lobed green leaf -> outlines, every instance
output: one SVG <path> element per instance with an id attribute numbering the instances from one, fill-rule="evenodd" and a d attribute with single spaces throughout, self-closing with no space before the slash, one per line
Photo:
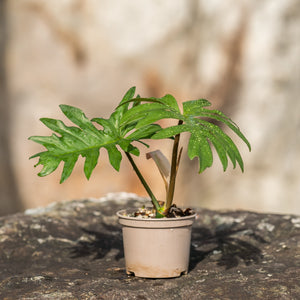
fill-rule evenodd
<path id="1" fill-rule="evenodd" d="M 100 154 L 99 149 L 95 148 L 97 149 L 92 149 L 89 151 L 86 152 L 81 155 L 86 158 L 85 161 L 84 168 L 84 172 L 87 179 L 89 179 L 92 173 L 92 172 L 96 166 L 98 161 L 99 155 Z"/>
<path id="2" fill-rule="evenodd" d="M 196 100 L 186 101 L 183 103 L 183 114 L 186 116 L 192 116 L 201 114 L 204 107 L 210 106 L 211 104 L 208 100 L 204 99 L 200 99 Z"/>
<path id="3" fill-rule="evenodd" d="M 65 181 L 70 175 L 80 155 L 85 158 L 84 170 L 85 176 L 89 179 L 98 161 L 101 148 L 105 148 L 108 153 L 110 163 L 118 172 L 122 158 L 119 148 L 134 155 L 140 155 L 140 150 L 131 143 L 137 141 L 148 147 L 142 140 L 151 138 L 156 139 L 173 138 L 178 134 L 189 131 L 190 135 L 188 146 L 188 155 L 190 159 L 199 158 L 199 172 L 202 172 L 213 164 L 213 157 L 211 147 L 215 148 L 223 167 L 224 171 L 228 168 L 228 157 L 235 168 L 237 162 L 243 172 L 244 168 L 240 152 L 232 140 L 220 127 L 210 120 L 214 120 L 228 126 L 237 136 L 243 140 L 251 152 L 251 145 L 235 123 L 228 117 L 218 110 L 212 110 L 205 108 L 211 105 L 209 101 L 202 99 L 183 102 L 183 114 L 179 109 L 176 99 L 171 95 L 166 95 L 161 98 L 141 98 L 139 95 L 134 99 L 135 87 L 131 87 L 126 93 L 118 106 L 108 119 L 98 118 L 88 119 L 80 109 L 67 105 L 60 105 L 61 110 L 68 119 L 77 126 L 67 126 L 60 120 L 42 117 L 41 122 L 54 132 L 50 137 L 33 136 L 28 139 L 45 146 L 46 151 L 35 154 L 31 158 L 39 157 L 38 165 L 44 165 L 38 176 L 45 176 L 55 171 L 60 163 L 64 163 L 63 171 L 61 177 L 61 182 Z M 163 119 L 181 120 L 183 124 L 161 128 L 156 122 Z M 92 122 L 99 124 L 102 128 L 98 130 Z"/>
<path id="4" fill-rule="evenodd" d="M 245 143 L 250 151 L 251 151 L 251 146 L 248 140 L 247 139 L 240 130 L 238 126 L 228 117 L 221 112 L 217 110 L 211 110 L 205 109 L 203 110 L 202 110 L 200 118 L 201 117 L 206 117 L 220 122 L 225 124 L 226 125 L 240 137 Z"/>
<path id="5" fill-rule="evenodd" d="M 149 138 L 154 134 L 162 128 L 157 124 L 151 124 L 146 126 L 145 126 L 134 131 L 134 132 L 127 136 L 128 139 L 137 141 L 141 139 Z"/>
<path id="6" fill-rule="evenodd" d="M 161 130 L 152 136 L 152 139 L 160 139 L 169 138 L 186 131 L 190 131 L 191 129 L 192 128 L 188 125 L 184 124 L 183 125 L 179 125 L 171 126 L 167 128 Z"/>
<path id="7" fill-rule="evenodd" d="M 120 125 L 123 126 L 127 125 L 131 123 L 135 123 L 142 119 L 150 113 L 152 113 L 156 114 L 156 113 L 161 111 L 164 107 L 159 103 L 146 103 L 133 107 L 125 113 L 124 114 L 121 119 Z"/>
<path id="8" fill-rule="evenodd" d="M 134 141 L 148 138 L 160 129 L 159 125 L 150 124 L 146 126 L 142 126 L 138 129 L 135 128 L 136 123 L 132 123 L 121 128 L 119 125 L 123 115 L 128 111 L 129 101 L 133 98 L 135 91 L 134 87 L 127 91 L 121 102 L 125 104 L 117 108 L 111 115 L 109 119 L 97 118 L 90 120 L 84 114 L 81 109 L 67 105 L 59 105 L 65 116 L 77 126 L 67 126 L 60 120 L 46 118 L 42 118 L 41 121 L 47 127 L 55 132 L 50 136 L 32 136 L 29 139 L 44 146 L 47 151 L 37 153 L 29 158 L 39 157 L 39 161 L 36 165 L 43 165 L 43 169 L 39 172 L 39 176 L 45 176 L 55 171 L 62 161 L 64 164 L 60 183 L 64 182 L 71 174 L 80 155 L 85 158 L 84 169 L 84 173 L 87 179 L 89 179 L 98 162 L 99 154 L 101 148 L 105 148 L 108 153 L 110 164 L 119 172 L 122 156 L 117 146 L 120 146 L 122 150 L 129 152 L 135 155 L 139 155 L 139 149 L 131 144 Z M 102 129 L 98 130 L 93 123 L 94 122 L 102 126 Z M 134 107 L 139 107 L 138 103 L 134 101 Z"/>
<path id="9" fill-rule="evenodd" d="M 212 165 L 213 161 L 213 157 L 212 153 L 211 148 L 206 138 L 202 135 L 200 131 L 196 130 L 192 130 L 188 146 L 188 155 L 191 160 L 196 157 L 200 158 L 199 159 L 199 173 L 203 172 L 204 170 Z"/>

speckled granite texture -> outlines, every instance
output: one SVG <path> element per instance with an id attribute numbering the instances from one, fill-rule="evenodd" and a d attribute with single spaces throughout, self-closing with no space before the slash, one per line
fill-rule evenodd
<path id="1" fill-rule="evenodd" d="M 127 207 L 139 207 L 145 200 L 131 194 L 120 193 L 108 195 L 103 198 L 56 203 L 45 208 L 29 210 L 24 213 L 0 218 L 0 299 L 161 299 L 300 299 L 300 216 L 288 215 L 262 214 L 244 211 L 220 211 L 198 210 L 192 236 L 190 270 L 188 275 L 173 279 L 143 279 L 125 275 L 121 230 L 114 212 Z"/>

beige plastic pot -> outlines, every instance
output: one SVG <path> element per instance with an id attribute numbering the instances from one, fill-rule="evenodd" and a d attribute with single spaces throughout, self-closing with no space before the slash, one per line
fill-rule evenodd
<path id="1" fill-rule="evenodd" d="M 178 277 L 182 274 L 187 274 L 189 263 L 191 235 L 192 225 L 195 219 L 195 214 L 186 217 L 174 218 L 150 219 L 146 219 L 124 216 L 125 210 L 117 212 L 119 223 L 122 225 L 124 252 L 127 274 L 133 274 L 138 277 L 151 278 L 161 278 Z"/>

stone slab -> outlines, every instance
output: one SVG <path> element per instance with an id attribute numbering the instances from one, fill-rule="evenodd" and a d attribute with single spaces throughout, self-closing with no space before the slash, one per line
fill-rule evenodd
<path id="1" fill-rule="evenodd" d="M 24 213 L 7 216 L 0 218 L 0 299 L 184 299 L 300 299 L 300 216 L 292 215 L 261 214 L 247 211 L 214 211 L 202 209 L 197 210 L 197 216 L 192 235 L 190 270 L 188 275 L 172 279 L 144 279 L 126 275 L 125 271 L 121 231 L 115 212 L 126 207 L 138 207 L 145 203 L 143 199 L 127 193 L 105 196 L 100 199 L 90 199 L 55 203 L 45 208 L 28 210 Z"/>

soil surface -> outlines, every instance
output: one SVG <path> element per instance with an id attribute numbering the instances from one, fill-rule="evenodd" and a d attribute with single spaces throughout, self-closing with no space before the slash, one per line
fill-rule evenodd
<path id="1" fill-rule="evenodd" d="M 221 211 L 197 210 L 197 218 L 193 227 L 189 273 L 178 278 L 170 279 L 144 279 L 126 275 L 125 271 L 121 231 L 115 212 L 125 208 L 141 207 L 146 201 L 131 194 L 111 194 L 104 198 L 55 203 L 45 208 L 28 210 L 23 214 L 10 215 L 0 218 L 0 299 L 168 299 L 300 299 L 300 216 L 290 215 L 261 214 L 247 211 Z"/>

